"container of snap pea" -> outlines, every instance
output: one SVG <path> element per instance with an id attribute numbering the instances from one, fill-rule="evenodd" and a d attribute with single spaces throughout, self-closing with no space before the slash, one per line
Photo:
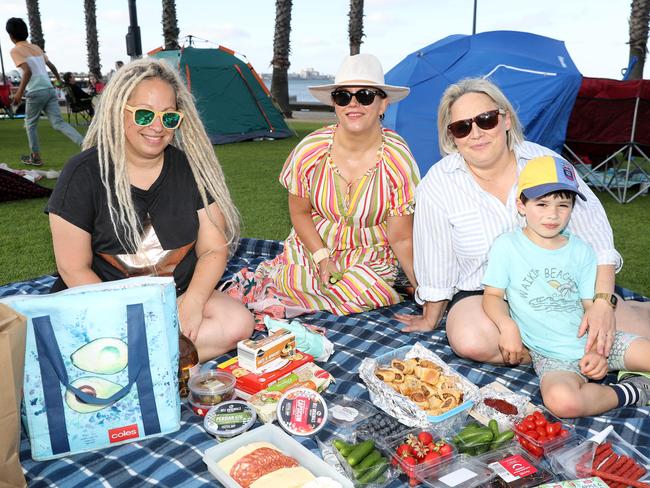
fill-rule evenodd
<path id="1" fill-rule="evenodd" d="M 509 429 L 500 430 L 498 423 L 495 419 L 490 419 L 487 426 L 474 421 L 466 423 L 451 436 L 452 442 L 459 453 L 469 456 L 476 456 L 505 448 L 512 444 L 515 437 L 515 432 Z"/>

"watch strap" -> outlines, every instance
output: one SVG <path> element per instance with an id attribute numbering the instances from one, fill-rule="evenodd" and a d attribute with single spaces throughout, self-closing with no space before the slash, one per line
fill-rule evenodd
<path id="1" fill-rule="evenodd" d="M 319 249 L 312 254 L 312 257 L 315 263 L 318 264 L 325 259 L 329 258 L 330 256 L 330 250 L 324 247 Z"/>
<path id="2" fill-rule="evenodd" d="M 597 299 L 602 299 L 606 301 L 611 307 L 615 309 L 616 308 L 618 299 L 615 295 L 608 293 L 596 293 L 593 298 L 594 302 Z"/>

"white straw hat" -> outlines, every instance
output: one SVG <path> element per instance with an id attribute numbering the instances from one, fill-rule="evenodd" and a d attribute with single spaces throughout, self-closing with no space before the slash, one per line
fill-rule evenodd
<path id="1" fill-rule="evenodd" d="M 383 69 L 380 62 L 374 55 L 362 53 L 357 55 L 347 56 L 343 61 L 337 73 L 333 84 L 307 87 L 314 97 L 323 103 L 329 105 L 334 105 L 331 96 L 331 92 L 338 87 L 353 86 L 373 87 L 381 90 L 385 92 L 389 103 L 398 101 L 406 97 L 409 93 L 410 89 L 407 87 L 387 85 L 385 82 Z"/>

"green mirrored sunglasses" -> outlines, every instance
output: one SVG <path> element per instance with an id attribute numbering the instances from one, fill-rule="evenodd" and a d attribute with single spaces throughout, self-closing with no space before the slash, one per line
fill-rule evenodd
<path id="1" fill-rule="evenodd" d="M 125 109 L 131 112 L 133 116 L 133 121 L 136 125 L 144 127 L 151 125 L 157 116 L 160 117 L 162 125 L 167 129 L 176 129 L 180 124 L 184 115 L 177 111 L 167 111 L 159 112 L 143 107 L 135 107 L 128 105 L 125 105 Z"/>

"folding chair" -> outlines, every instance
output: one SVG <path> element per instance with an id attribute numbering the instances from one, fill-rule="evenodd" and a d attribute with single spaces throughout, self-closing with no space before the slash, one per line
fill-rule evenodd
<path id="1" fill-rule="evenodd" d="M 75 125 L 78 125 L 78 115 L 81 115 L 88 125 L 92 118 L 93 108 L 91 99 L 85 99 L 81 100 L 77 98 L 71 86 L 66 83 L 62 88 L 66 99 L 67 115 L 68 123 L 70 123 L 71 116 L 74 115 L 75 119 Z"/>
<path id="2" fill-rule="evenodd" d="M 568 124 L 565 146 L 565 153 L 579 171 L 584 180 L 599 189 L 608 191 L 618 203 L 627 203 L 646 192 L 650 186 L 650 176 L 647 171 L 650 166 L 650 80 L 619 81 L 584 77 Z M 585 160 L 599 161 L 590 165 L 585 164 Z"/>

